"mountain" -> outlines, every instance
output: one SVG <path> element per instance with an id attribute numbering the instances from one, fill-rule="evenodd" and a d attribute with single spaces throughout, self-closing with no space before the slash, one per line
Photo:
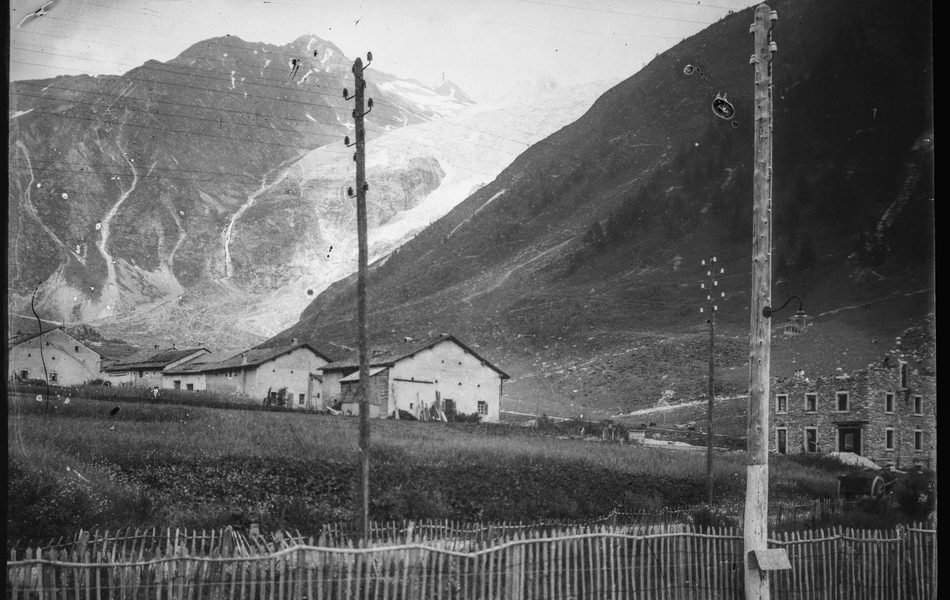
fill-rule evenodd
<path id="1" fill-rule="evenodd" d="M 530 147 L 494 179 L 401 247 L 370 265 L 369 292 L 371 338 L 380 343 L 450 331 L 514 377 L 505 386 L 505 409 L 575 416 L 579 413 L 619 414 L 670 396 L 677 400 L 703 395 L 706 384 L 709 339 L 701 261 L 715 255 L 721 268 L 716 337 L 717 386 L 721 394 L 744 394 L 748 380 L 751 261 L 753 80 L 750 8 L 728 16 L 655 58 L 648 66 L 603 94 L 581 118 Z M 773 3 L 779 15 L 772 34 L 779 49 L 773 60 L 774 143 L 773 150 L 773 305 L 798 295 L 812 322 L 802 336 L 779 335 L 796 306 L 773 316 L 772 374 L 782 376 L 800 368 L 818 375 L 861 368 L 880 357 L 895 337 L 911 326 L 933 327 L 934 287 L 932 16 L 928 5 L 913 2 L 796 0 Z M 322 347 L 355 346 L 355 276 L 349 276 L 317 296 L 295 324 L 264 345 L 299 337 Z M 722 97 L 734 106 L 736 116 L 722 120 L 711 108 Z"/>
<path id="2" fill-rule="evenodd" d="M 120 320 L 140 310 L 174 302 L 193 290 L 234 290 L 232 278 L 243 274 L 233 262 L 248 251 L 233 240 L 244 213 L 253 212 L 258 196 L 279 181 L 284 167 L 316 148 L 337 144 L 352 128 L 352 103 L 342 98 L 342 88 L 352 85 L 351 62 L 334 44 L 306 35 L 282 47 L 226 36 L 200 42 L 166 63 L 151 61 L 120 76 L 80 76 L 11 83 L 10 138 L 8 290 L 13 311 L 22 313 L 34 291 L 39 312 L 58 321 L 78 322 Z M 366 121 L 369 133 L 378 133 L 451 115 L 469 107 L 471 103 L 371 69 L 366 94 L 376 102 Z M 270 243 L 288 242 L 313 225 L 313 215 L 293 209 L 271 223 Z M 246 342 L 248 335 L 236 335 L 234 343 Z"/>
<path id="3" fill-rule="evenodd" d="M 451 81 L 445 81 L 444 83 L 434 89 L 434 91 L 445 96 L 467 103 L 475 103 L 464 91 Z"/>

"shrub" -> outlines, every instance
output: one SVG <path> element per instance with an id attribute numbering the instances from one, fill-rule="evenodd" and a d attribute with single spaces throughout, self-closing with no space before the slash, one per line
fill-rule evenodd
<path id="1" fill-rule="evenodd" d="M 449 420 L 454 422 L 469 423 L 479 423 L 481 420 L 481 416 L 477 413 L 466 414 L 462 413 L 455 413 Z"/>
<path id="2" fill-rule="evenodd" d="M 901 478 L 895 483 L 894 496 L 898 505 L 907 518 L 916 521 L 925 520 L 933 510 L 935 503 L 933 488 L 934 477 L 932 472 L 913 472 Z"/>
<path id="3" fill-rule="evenodd" d="M 716 528 L 732 528 L 739 526 L 739 518 L 735 516 L 730 516 L 722 512 L 708 506 L 703 507 L 693 510 L 690 515 L 691 522 L 702 532 Z"/>

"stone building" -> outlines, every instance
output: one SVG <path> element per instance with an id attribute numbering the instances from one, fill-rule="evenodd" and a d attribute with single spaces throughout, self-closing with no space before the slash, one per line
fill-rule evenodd
<path id="1" fill-rule="evenodd" d="M 393 415 L 398 409 L 419 418 L 434 407 L 442 408 L 445 413 L 464 414 L 478 414 L 483 422 L 499 422 L 504 380 L 509 379 L 507 374 L 450 334 L 423 340 L 409 340 L 399 343 L 372 348 L 370 358 L 371 394 L 370 403 L 370 418 L 384 418 Z M 359 414 L 359 361 L 357 353 L 345 359 L 326 365 L 322 369 L 326 406 L 338 404 L 345 414 Z"/>
<path id="2" fill-rule="evenodd" d="M 852 373 L 845 373 L 811 380 L 800 373 L 790 378 L 773 378 L 770 384 L 770 450 L 781 454 L 805 452 L 851 452 L 869 458 L 878 464 L 899 467 L 930 466 L 935 455 L 936 415 L 935 377 L 931 371 L 913 367 L 907 362 L 885 358 L 881 363 Z"/>
<path id="3" fill-rule="evenodd" d="M 121 359 L 102 369 L 102 371 L 113 385 L 154 388 L 162 386 L 163 372 L 210 352 L 205 348 L 179 349 L 174 347 L 161 349 L 157 345 L 150 349 L 141 350 L 125 358 Z"/>
<path id="4" fill-rule="evenodd" d="M 82 342 L 66 333 L 60 326 L 46 331 L 21 335 L 8 341 L 8 381 L 45 380 L 51 385 L 66 386 L 82 384 L 100 377 L 101 355 Z"/>
<path id="5" fill-rule="evenodd" d="M 261 403 L 265 397 L 276 398 L 280 390 L 284 390 L 288 408 L 322 409 L 322 389 L 319 370 L 331 360 L 307 343 L 301 343 L 294 337 L 287 345 L 271 348 L 254 348 L 223 356 L 217 355 L 200 357 L 166 370 L 163 374 L 162 387 L 166 389 L 201 391 L 205 390 L 223 394 L 232 394 L 254 403 Z"/>

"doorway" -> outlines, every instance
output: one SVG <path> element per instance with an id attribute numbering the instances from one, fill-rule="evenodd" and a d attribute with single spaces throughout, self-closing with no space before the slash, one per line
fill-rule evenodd
<path id="1" fill-rule="evenodd" d="M 838 431 L 838 450 L 841 452 L 849 452 L 861 455 L 861 429 L 858 427 L 840 427 Z"/>

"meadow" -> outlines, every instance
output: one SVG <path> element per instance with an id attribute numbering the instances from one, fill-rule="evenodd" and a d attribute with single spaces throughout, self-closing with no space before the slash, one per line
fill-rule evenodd
<path id="1" fill-rule="evenodd" d="M 8 540 L 45 538 L 75 533 L 77 529 L 111 529 L 130 527 L 245 527 L 258 520 L 265 529 L 298 529 L 303 533 L 319 531 L 320 524 L 350 520 L 355 497 L 358 419 L 299 412 L 236 410 L 195 406 L 75 398 L 36 402 L 35 397 L 14 393 L 8 401 Z M 612 508 L 626 511 L 698 504 L 705 500 L 705 455 L 631 445 L 564 439 L 509 425 L 427 423 L 385 420 L 372 422 L 371 457 L 371 518 L 493 520 L 580 519 L 606 515 Z M 772 499 L 809 500 L 836 497 L 836 476 L 845 469 L 833 460 L 774 457 L 770 472 Z M 715 459 L 714 486 L 718 502 L 736 502 L 744 498 L 745 466 L 743 453 L 726 453 Z"/>

